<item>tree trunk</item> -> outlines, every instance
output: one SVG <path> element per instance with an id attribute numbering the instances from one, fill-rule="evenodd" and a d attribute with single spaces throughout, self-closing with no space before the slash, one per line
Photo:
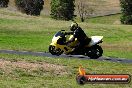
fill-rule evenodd
<path id="1" fill-rule="evenodd" d="M 81 18 L 81 22 L 84 22 L 84 18 L 82 16 Z"/>

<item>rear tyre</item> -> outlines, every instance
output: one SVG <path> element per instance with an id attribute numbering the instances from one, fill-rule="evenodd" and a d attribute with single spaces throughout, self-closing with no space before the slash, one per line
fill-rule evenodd
<path id="1" fill-rule="evenodd" d="M 53 55 L 60 55 L 64 52 L 59 48 L 56 49 L 56 47 L 51 45 L 49 47 L 49 52 Z"/>
<path id="2" fill-rule="evenodd" d="M 103 52 L 103 49 L 100 47 L 102 46 L 96 45 L 94 46 L 93 46 L 88 50 L 87 55 L 89 57 L 92 59 L 96 59 L 102 56 Z"/>

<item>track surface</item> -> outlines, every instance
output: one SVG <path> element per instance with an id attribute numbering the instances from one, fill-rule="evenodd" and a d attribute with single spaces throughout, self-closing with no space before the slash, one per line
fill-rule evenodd
<path id="1" fill-rule="evenodd" d="M 87 60 L 85 59 L 90 60 L 91 60 L 89 57 L 80 55 L 64 55 L 64 54 L 59 56 L 51 55 L 50 53 L 40 52 L 36 52 L 22 51 L 8 50 L 0 50 L 0 53 L 14 54 L 23 55 L 30 55 L 39 56 L 52 57 L 56 58 L 60 57 L 67 58 L 73 58 L 84 59 Z M 97 59 L 93 59 L 95 60 L 102 61 L 109 61 L 113 62 L 126 63 L 131 63 L 132 65 L 132 59 L 125 59 L 121 58 L 123 59 L 115 58 L 105 57 L 101 57 Z"/>

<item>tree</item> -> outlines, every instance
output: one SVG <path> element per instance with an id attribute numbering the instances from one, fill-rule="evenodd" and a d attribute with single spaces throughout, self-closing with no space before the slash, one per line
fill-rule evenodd
<path id="1" fill-rule="evenodd" d="M 9 0 L 0 0 L 0 7 L 8 7 Z"/>
<path id="2" fill-rule="evenodd" d="M 132 24 L 132 0 L 120 0 L 121 9 L 122 15 L 120 21 L 121 19 L 121 23 L 126 24 Z"/>
<path id="3" fill-rule="evenodd" d="M 75 0 L 52 0 L 51 3 L 51 14 L 50 14 L 52 18 L 56 19 L 67 20 L 71 20 L 75 17 L 74 13 L 74 9 L 75 5 L 74 4 Z"/>
<path id="4" fill-rule="evenodd" d="M 42 9 L 43 9 L 44 1 L 42 0 L 15 0 L 15 3 L 19 11 L 20 10 L 22 12 L 27 14 L 28 15 L 36 15 L 37 16 L 38 14 L 39 16 Z"/>
<path id="5" fill-rule="evenodd" d="M 87 2 L 83 0 L 82 2 L 82 0 L 78 2 L 77 6 L 79 17 L 80 15 L 81 22 L 84 22 L 85 19 L 90 17 L 92 15 L 94 11 L 92 7 L 89 7 L 91 6 L 87 3 L 85 3 Z"/>

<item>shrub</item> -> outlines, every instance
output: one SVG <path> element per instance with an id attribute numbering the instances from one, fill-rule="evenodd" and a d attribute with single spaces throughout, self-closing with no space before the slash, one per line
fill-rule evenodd
<path id="1" fill-rule="evenodd" d="M 22 12 L 27 14 L 28 15 L 36 15 L 37 16 L 38 14 L 39 16 L 42 9 L 43 9 L 44 1 L 42 0 L 15 0 L 15 3 L 19 11 L 20 10 Z"/>
<path id="2" fill-rule="evenodd" d="M 121 19 L 121 23 L 126 24 L 132 24 L 132 0 L 120 0 L 121 9 L 122 13 Z"/>
<path id="3" fill-rule="evenodd" d="M 9 0 L 0 0 L 0 7 L 8 7 Z"/>
<path id="4" fill-rule="evenodd" d="M 75 17 L 74 13 L 74 9 L 75 5 L 74 4 L 75 0 L 52 0 L 51 3 L 51 17 L 55 19 L 67 20 L 71 20 Z"/>

